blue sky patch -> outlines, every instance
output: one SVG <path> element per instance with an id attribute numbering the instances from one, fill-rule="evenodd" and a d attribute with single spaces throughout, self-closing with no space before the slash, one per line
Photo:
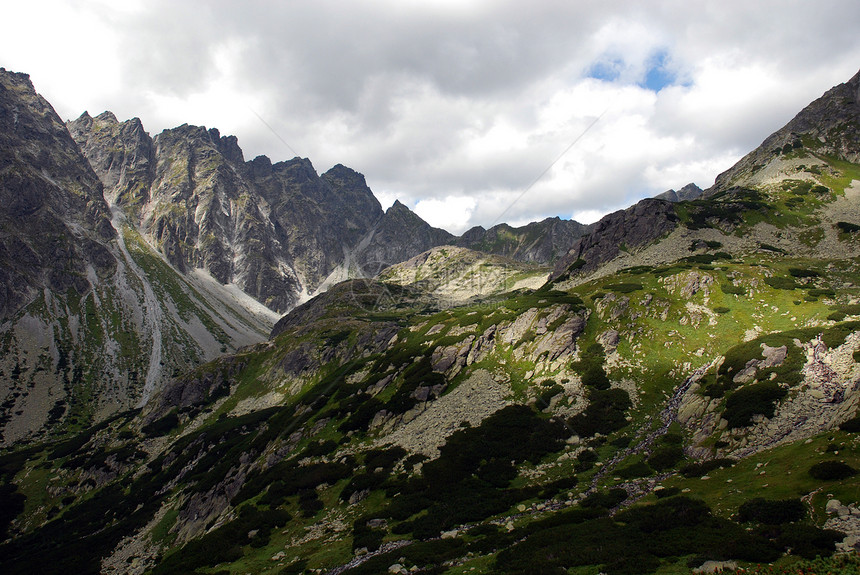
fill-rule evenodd
<path id="1" fill-rule="evenodd" d="M 603 60 L 596 62 L 591 66 L 586 74 L 587 77 L 609 82 L 617 80 L 624 65 L 624 62 L 618 58 L 610 60 Z"/>
<path id="2" fill-rule="evenodd" d="M 639 83 L 640 86 L 652 91 L 658 92 L 667 86 L 675 84 L 677 79 L 676 74 L 667 67 L 668 54 L 664 51 L 660 51 L 651 58 L 643 81 Z"/>

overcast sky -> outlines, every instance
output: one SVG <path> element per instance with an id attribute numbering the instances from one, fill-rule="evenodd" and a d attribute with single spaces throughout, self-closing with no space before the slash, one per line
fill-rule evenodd
<path id="1" fill-rule="evenodd" d="M 122 120 L 138 116 L 151 134 L 188 122 L 236 135 L 248 161 L 261 153 L 278 162 L 299 155 L 310 159 L 320 174 L 339 162 L 363 173 L 384 208 L 399 199 L 431 223 L 458 234 L 474 225 L 490 226 L 501 221 L 519 225 L 553 215 L 589 222 L 640 199 L 693 182 L 706 189 L 722 172 L 833 85 L 846 81 L 860 69 L 860 4 L 857 0 L 737 1 L 529 1 L 408 0 L 275 2 L 197 1 L 25 1 L 4 3 L 0 66 L 30 74 L 35 86 L 65 120 L 110 109 Z"/>

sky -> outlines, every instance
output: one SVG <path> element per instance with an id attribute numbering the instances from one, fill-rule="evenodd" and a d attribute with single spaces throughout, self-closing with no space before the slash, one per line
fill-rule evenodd
<path id="1" fill-rule="evenodd" d="M 307 156 L 320 174 L 339 163 L 362 173 L 384 208 L 398 199 L 432 224 L 458 234 L 473 226 L 518 225 L 553 216 L 589 223 L 646 197 L 693 182 L 703 188 L 829 88 L 849 79 L 860 69 L 860 3 L 855 0 L 592 1 L 388 0 L 362 1 L 105 0 L 29 1 L 3 5 L 4 32 L 0 37 L 0 67 L 29 74 L 38 92 L 49 100 L 63 120 L 110 110 L 121 120 L 139 117 L 151 135 L 188 122 L 237 136 L 246 160 L 265 154 L 275 161 Z"/>

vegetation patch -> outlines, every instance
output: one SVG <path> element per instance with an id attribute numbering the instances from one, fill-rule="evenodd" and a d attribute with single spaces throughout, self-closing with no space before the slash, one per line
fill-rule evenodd
<path id="1" fill-rule="evenodd" d="M 843 462 L 832 460 L 828 460 L 816 464 L 811 467 L 808 472 L 810 476 L 816 479 L 824 481 L 829 481 L 845 479 L 853 476 L 857 474 L 857 470 Z"/>
<path id="2" fill-rule="evenodd" d="M 769 418 L 774 416 L 775 404 L 787 394 L 787 390 L 772 381 L 767 381 L 746 386 L 732 393 L 727 400 L 723 418 L 727 420 L 730 429 L 748 426 L 752 424 L 752 420 L 755 415 L 762 415 Z"/>
<path id="3" fill-rule="evenodd" d="M 806 514 L 806 509 L 800 499 L 772 500 L 761 498 L 755 498 L 742 504 L 738 510 L 737 519 L 740 523 L 756 522 L 768 525 L 778 525 L 802 520 Z"/>

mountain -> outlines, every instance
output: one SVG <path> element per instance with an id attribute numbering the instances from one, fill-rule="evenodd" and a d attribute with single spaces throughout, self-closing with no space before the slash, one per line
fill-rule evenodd
<path id="1" fill-rule="evenodd" d="M 185 125 L 163 132 L 151 140 L 137 119 L 120 123 L 108 112 L 93 119 L 86 113 L 69 125 L 69 129 L 98 174 L 109 186 L 108 194 L 121 207 L 129 220 L 181 273 L 203 268 L 222 284 L 234 284 L 267 307 L 282 312 L 289 310 L 320 285 L 342 260 L 344 250 L 354 246 L 384 214 L 361 175 L 339 165 L 320 177 L 306 158 L 273 164 L 264 155 L 246 163 L 235 137 L 222 137 L 217 130 Z"/>
<path id="2" fill-rule="evenodd" d="M 860 162 L 860 127 L 856 121 L 860 110 L 860 71 L 852 79 L 831 89 L 804 109 L 785 126 L 770 136 L 757 148 L 745 156 L 734 166 L 717 177 L 714 185 L 706 191 L 706 195 L 714 195 L 730 189 L 734 186 L 755 185 L 765 185 L 771 181 L 777 181 L 788 173 L 794 172 L 802 179 L 815 179 L 803 174 L 808 173 L 815 177 L 815 170 L 828 167 L 827 157 L 854 163 Z M 804 158 L 813 160 L 808 167 L 802 162 Z"/>
<path id="3" fill-rule="evenodd" d="M 672 202 L 689 201 L 697 199 L 703 195 L 704 191 L 695 184 L 691 183 L 686 185 L 677 191 L 671 189 L 656 196 L 654 198 L 665 200 Z"/>
<path id="4" fill-rule="evenodd" d="M 271 313 L 237 299 L 233 293 L 204 279 L 179 278 L 105 200 L 102 183 L 50 105 L 36 93 L 27 75 L 1 71 L 0 76 L 0 217 L 0 290 L 4 294 L 0 308 L 0 337 L 3 352 L 0 356 L 0 398 L 0 445 L 60 432 L 75 432 L 115 412 L 142 403 L 172 375 L 265 337 L 273 321 Z"/>
<path id="5" fill-rule="evenodd" d="M 460 239 L 429 225 L 398 201 L 384 212 L 361 174 L 340 164 L 319 176 L 308 159 L 272 163 L 265 155 L 246 162 L 237 139 L 203 127 L 183 125 L 151 137 L 137 118 L 121 122 L 109 111 L 92 118 L 87 112 L 64 126 L 25 76 L 3 71 L 3 135 L 5 220 L 0 277 L 5 295 L 0 310 L 7 352 L 0 364 L 0 378 L 12 373 L 1 391 L 0 444 L 81 428 L 148 399 L 170 377 L 225 352 L 262 340 L 277 317 L 346 278 L 376 276 L 380 271 L 440 245 L 457 243 Z M 555 218 L 517 230 L 504 226 L 470 233 L 466 243 L 528 262 L 551 262 L 582 226 Z M 86 397 L 90 407 L 74 407 Z M 33 361 L 46 351 L 52 358 Z"/>
<path id="6" fill-rule="evenodd" d="M 553 263 L 568 250 L 571 245 L 591 228 L 572 220 L 565 220 L 555 217 L 538 222 L 534 222 L 519 228 L 514 228 L 506 224 L 499 224 L 487 230 L 479 226 L 470 229 L 453 243 L 456 245 L 525 262 L 544 264 Z"/>
<path id="7" fill-rule="evenodd" d="M 165 383 L 140 409 L 118 414 L 63 441 L 34 443 L 0 457 L 0 533 L 4 572 L 13 573 L 462 573 L 688 573 L 742 567 L 747 573 L 852 571 L 858 566 L 857 554 L 836 556 L 834 550 L 855 551 L 860 535 L 858 488 L 860 415 L 860 165 L 853 159 L 858 143 L 841 139 L 860 116 L 843 94 L 857 89 L 857 77 L 811 105 L 820 126 L 796 131 L 801 146 L 778 150 L 767 140 L 748 169 L 743 161 L 716 180 L 720 188 L 692 201 L 646 200 L 603 219 L 574 243 L 542 287 L 505 291 L 512 279 L 537 268 L 461 248 L 437 247 L 384 271 L 379 279 L 350 279 L 299 305 L 276 323 L 269 339 L 190 370 Z M 462 289 L 471 276 L 492 289 Z M 408 214 L 392 206 L 396 222 Z"/>
<path id="8" fill-rule="evenodd" d="M 383 283 L 420 288 L 442 306 L 462 305 L 473 299 L 525 289 L 538 289 L 545 283 L 549 270 L 548 266 L 529 264 L 500 256 L 453 246 L 442 246 L 427 251 L 406 261 L 383 270 L 374 278 Z"/>

